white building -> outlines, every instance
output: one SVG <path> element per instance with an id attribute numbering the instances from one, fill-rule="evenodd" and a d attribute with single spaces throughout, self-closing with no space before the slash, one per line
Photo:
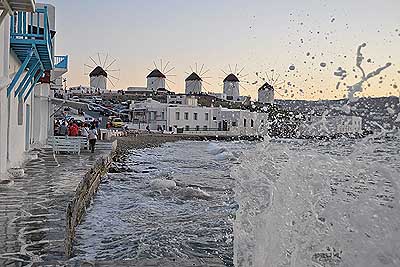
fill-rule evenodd
<path id="1" fill-rule="evenodd" d="M 266 104 L 273 104 L 274 102 L 274 89 L 272 85 L 271 85 L 267 82 L 265 82 L 258 90 L 258 102 Z"/>
<path id="2" fill-rule="evenodd" d="M 91 71 L 89 75 L 90 79 L 90 87 L 93 88 L 97 92 L 103 93 L 107 88 L 107 73 L 102 67 L 98 66 Z"/>
<path id="3" fill-rule="evenodd" d="M 133 127 L 137 129 L 146 129 L 147 125 L 153 131 L 162 130 L 183 134 L 210 136 L 216 135 L 225 136 L 253 136 L 263 134 L 266 128 L 267 114 L 261 113 L 251 112 L 247 110 L 237 110 L 218 107 L 200 107 L 196 105 L 161 103 L 151 99 L 146 100 L 146 101 L 134 104 L 132 109 L 133 115 Z"/>
<path id="4" fill-rule="evenodd" d="M 54 65 L 55 8 L 50 5 L 35 5 L 35 1 L 30 0 L 0 1 L 0 11 L 2 11 L 0 18 L 0 149 L 0 177 L 6 176 L 7 170 L 16 167 L 21 167 L 29 150 L 34 146 L 39 146 L 46 143 L 48 134 L 52 131 L 53 123 L 50 117 L 53 110 L 50 98 L 54 95 L 50 88 L 51 77 L 55 77 L 57 73 L 52 73 Z M 44 20 L 47 16 L 48 21 Z"/>
<path id="5" fill-rule="evenodd" d="M 161 89 L 165 88 L 165 84 L 166 76 L 159 70 L 158 69 L 154 69 L 146 78 L 147 78 L 147 89 L 152 91 L 156 91 L 159 89 Z"/>
<path id="6" fill-rule="evenodd" d="M 70 87 L 68 91 L 68 95 L 91 95 L 104 93 L 107 91 L 105 90 L 102 91 L 102 90 L 98 88 L 83 86 L 79 85 L 81 86 Z"/>
<path id="7" fill-rule="evenodd" d="M 188 76 L 185 80 L 185 93 L 188 94 L 197 94 L 202 92 L 202 80 L 200 76 L 196 73 L 194 72 Z"/>
<path id="8" fill-rule="evenodd" d="M 304 123 L 300 126 L 298 132 L 299 136 L 307 136 L 311 137 L 316 136 L 331 136 L 341 134 L 359 134 L 363 132 L 362 123 L 362 118 L 357 116 L 337 115 L 339 116 L 312 116 L 308 117 Z"/>
<path id="9" fill-rule="evenodd" d="M 194 96 L 187 95 L 183 94 L 175 94 L 173 95 L 167 95 L 167 104 L 175 104 L 193 106 L 197 106 L 198 104 L 198 99 Z"/>

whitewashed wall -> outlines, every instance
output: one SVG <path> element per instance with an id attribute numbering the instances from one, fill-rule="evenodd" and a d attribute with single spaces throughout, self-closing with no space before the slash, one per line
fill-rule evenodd
<path id="1" fill-rule="evenodd" d="M 156 91 L 156 90 L 161 88 L 165 88 L 165 80 L 164 78 L 154 77 L 150 77 L 148 78 L 147 79 L 147 90 L 151 90 Z"/>
<path id="2" fill-rule="evenodd" d="M 21 76 L 16 84 L 9 98 L 7 95 L 7 87 L 22 64 L 11 49 L 10 51 L 9 38 L 9 17 L 6 18 L 0 27 L 0 126 L 0 178 L 5 176 L 7 169 L 14 167 L 20 167 L 23 163 L 25 159 L 25 152 L 30 149 L 30 145 L 36 140 L 41 143 L 45 142 L 47 138 L 47 131 L 50 124 L 49 117 L 51 111 L 47 98 L 42 101 L 38 100 L 34 100 L 34 95 L 49 95 L 49 85 L 37 85 L 26 101 L 22 101 L 22 120 L 18 121 L 18 110 L 19 102 L 18 97 L 14 97 L 14 92 L 24 77 L 26 70 Z M 27 128 L 27 107 L 31 108 L 29 117 L 30 123 Z"/>
<path id="3" fill-rule="evenodd" d="M 96 77 L 90 77 L 90 87 L 97 88 L 95 89 L 99 88 L 101 91 L 102 94 L 107 88 L 107 78 L 103 76 L 98 76 Z"/>
<path id="4" fill-rule="evenodd" d="M 263 90 L 258 90 L 258 101 L 262 103 L 274 104 L 274 90 L 269 90 L 261 89 Z"/>
<path id="5" fill-rule="evenodd" d="M 50 116 L 50 105 L 49 100 L 50 88 L 49 84 L 39 84 L 35 86 L 34 93 L 34 97 L 33 101 L 34 101 L 33 109 L 34 123 L 32 126 L 33 130 L 33 134 L 31 140 L 32 144 L 43 145 L 46 143 L 50 126 L 51 121 Z"/>
<path id="6" fill-rule="evenodd" d="M 186 94 L 193 93 L 201 93 L 202 91 L 202 81 L 198 80 L 188 80 L 190 81 L 185 81 L 185 92 Z"/>
<path id="7" fill-rule="evenodd" d="M 226 81 L 228 82 L 224 82 L 223 89 L 223 93 L 226 94 L 227 97 L 232 96 L 233 96 L 233 100 L 237 101 L 240 95 L 239 84 L 239 82 L 232 82 Z"/>
<path id="8" fill-rule="evenodd" d="M 196 128 L 197 125 L 201 129 L 203 129 L 206 125 L 208 129 L 213 128 L 217 128 L 218 126 L 217 121 L 214 121 L 213 118 L 218 113 L 218 108 L 201 107 L 183 106 L 177 106 L 175 107 L 168 107 L 168 121 L 167 123 L 168 127 L 176 128 L 174 127 L 177 126 L 177 128 L 185 128 L 187 125 L 190 128 Z M 194 113 L 197 113 L 197 120 L 194 119 Z M 188 119 L 185 118 L 185 113 L 188 113 Z M 176 113 L 179 113 L 179 119 L 177 119 Z M 206 112 L 208 115 L 208 120 L 206 120 Z"/>
<path id="9" fill-rule="evenodd" d="M 0 141 L 0 179 L 2 173 L 6 172 L 7 158 L 7 118 L 8 114 L 7 107 L 8 106 L 6 93 L 7 87 L 9 80 L 8 74 L 9 56 L 9 18 L 7 15 L 3 22 L 0 26 Z"/>

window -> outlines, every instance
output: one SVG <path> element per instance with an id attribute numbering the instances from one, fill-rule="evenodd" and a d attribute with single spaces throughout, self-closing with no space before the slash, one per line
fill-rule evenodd
<path id="1" fill-rule="evenodd" d="M 190 128 L 187 124 L 185 127 L 185 131 L 189 131 Z"/>
<path id="2" fill-rule="evenodd" d="M 23 106 L 23 101 L 18 101 L 18 125 L 22 125 L 23 123 L 23 115 L 24 111 L 23 108 L 24 104 Z"/>
<path id="3" fill-rule="evenodd" d="M 213 120 L 215 121 L 217 119 L 214 115 Z"/>
<path id="4" fill-rule="evenodd" d="M 254 125 L 254 121 L 255 120 L 251 119 L 251 125 L 250 125 L 253 129 Z"/>
<path id="5" fill-rule="evenodd" d="M 180 112 L 176 112 L 176 120 L 180 120 Z"/>
<path id="6" fill-rule="evenodd" d="M 164 120 L 165 120 L 165 113 L 163 111 L 161 114 L 161 119 Z"/>
<path id="7" fill-rule="evenodd" d="M 207 113 L 205 113 L 205 120 L 208 121 L 209 119 L 209 114 Z"/>
<path id="8" fill-rule="evenodd" d="M 187 120 L 189 119 L 189 114 L 190 113 L 186 112 L 184 114 L 184 119 Z"/>
<path id="9" fill-rule="evenodd" d="M 237 126 L 237 122 L 235 121 L 233 121 L 232 124 L 232 126 L 236 127 Z"/>
<path id="10" fill-rule="evenodd" d="M 245 118 L 243 121 L 243 126 L 246 127 L 247 127 L 247 122 Z"/>
<path id="11" fill-rule="evenodd" d="M 200 126 L 196 126 L 196 131 L 199 131 L 200 130 Z"/>
<path id="12" fill-rule="evenodd" d="M 194 114 L 194 120 L 197 120 L 198 118 L 198 113 L 194 113 L 193 116 Z"/>
<path id="13" fill-rule="evenodd" d="M 208 127 L 207 126 L 203 126 L 203 130 L 206 131 L 207 131 Z"/>

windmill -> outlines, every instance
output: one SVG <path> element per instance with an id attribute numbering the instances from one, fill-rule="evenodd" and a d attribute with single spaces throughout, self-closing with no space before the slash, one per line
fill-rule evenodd
<path id="1" fill-rule="evenodd" d="M 223 81 L 223 92 L 226 96 L 226 100 L 241 101 L 243 100 L 241 96 L 240 95 L 240 88 L 244 89 L 246 92 L 247 90 L 246 86 L 245 88 L 242 83 L 249 83 L 244 79 L 249 75 L 247 74 L 242 74 L 245 68 L 244 66 L 240 69 L 238 68 L 238 64 L 235 64 L 235 66 L 233 69 L 230 64 L 229 66 L 228 64 L 229 70 L 229 71 L 220 70 L 226 75 L 226 76 Z"/>
<path id="2" fill-rule="evenodd" d="M 211 85 L 210 83 L 205 80 L 206 79 L 210 78 L 212 77 L 207 77 L 204 75 L 210 71 L 210 70 L 206 68 L 204 64 L 201 65 L 201 68 L 196 62 L 194 67 L 190 66 L 189 65 L 191 72 L 189 73 L 190 72 L 185 72 L 188 76 L 185 80 L 185 94 L 198 94 L 202 93 L 204 88 L 204 92 L 208 92 L 203 84 L 204 83 Z"/>
<path id="3" fill-rule="evenodd" d="M 97 92 L 104 92 L 107 88 L 107 80 L 111 84 L 114 89 L 119 80 L 120 74 L 120 69 L 116 67 L 117 59 L 112 57 L 108 54 L 100 53 L 96 53 L 98 54 L 89 57 L 88 62 L 84 66 L 84 74 L 89 75 L 90 79 L 90 87 L 94 89 Z"/>
<path id="4" fill-rule="evenodd" d="M 156 64 L 156 61 L 153 61 L 154 69 L 147 68 L 150 72 L 151 71 L 147 76 L 147 90 L 151 90 L 155 92 L 158 90 L 165 90 L 167 86 L 169 91 L 170 90 L 172 90 L 168 83 L 176 84 L 170 79 L 176 75 L 170 73 L 176 68 L 170 65 L 170 61 L 168 61 L 164 65 L 162 59 L 160 59 L 158 64 Z"/>
<path id="5" fill-rule="evenodd" d="M 256 85 L 261 84 L 261 85 L 258 90 L 258 101 L 262 103 L 264 103 L 273 104 L 275 96 L 275 93 L 283 97 L 283 95 L 277 90 L 282 90 L 285 83 L 285 81 L 280 79 L 281 75 L 276 73 L 275 69 L 271 69 L 271 70 L 263 72 L 257 72 L 255 73 L 258 79 L 254 83 L 253 81 L 252 85 Z"/>

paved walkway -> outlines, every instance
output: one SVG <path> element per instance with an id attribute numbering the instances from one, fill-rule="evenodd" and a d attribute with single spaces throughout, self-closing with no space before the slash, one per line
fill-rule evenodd
<path id="1" fill-rule="evenodd" d="M 107 150 L 98 151 L 93 154 L 85 152 L 80 155 L 57 155 L 55 160 L 51 150 L 41 149 L 38 159 L 30 162 L 25 166 L 25 177 L 14 179 L 14 184 L 8 185 L 0 185 L 0 266 L 30 266 L 34 262 L 64 260 L 65 214 L 67 204 L 72 197 L 79 181 L 100 155 L 111 152 Z"/>

